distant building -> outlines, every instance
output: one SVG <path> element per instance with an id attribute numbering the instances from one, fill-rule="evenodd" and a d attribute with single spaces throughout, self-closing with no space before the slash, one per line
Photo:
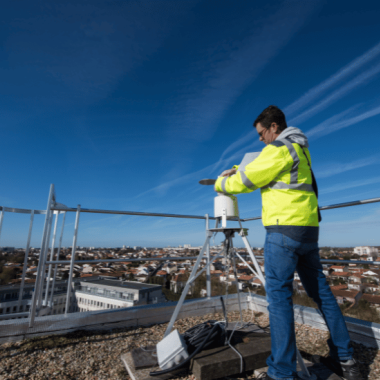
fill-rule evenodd
<path id="1" fill-rule="evenodd" d="M 356 304 L 359 300 L 363 294 L 359 291 L 353 290 L 336 290 L 332 287 L 331 286 L 331 290 L 336 299 L 338 303 L 338 304 L 342 304 L 345 302 L 349 302 L 353 304 Z"/>
<path id="2" fill-rule="evenodd" d="M 13 252 L 15 249 L 15 247 L 3 247 L 0 249 L 4 252 Z"/>
<path id="3" fill-rule="evenodd" d="M 93 276 L 88 278 L 73 278 L 73 282 L 74 288 L 71 296 L 70 309 L 71 312 L 79 312 L 109 309 L 122 308 L 134 306 L 165 302 L 165 297 L 162 292 L 162 285 L 141 284 L 137 282 L 127 281 L 122 281 L 106 276 Z M 18 307 L 18 302 L 20 291 L 20 284 L 0 286 L 0 318 L 3 319 L 11 318 L 17 318 L 17 313 L 22 312 L 28 312 L 30 309 L 35 283 L 26 283 L 24 289 L 20 307 Z M 65 312 L 65 308 L 67 292 L 67 280 L 56 281 L 51 305 L 50 302 L 50 291 L 48 297 L 48 306 L 42 310 L 40 315 L 57 314 L 61 314 Z M 46 291 L 44 288 L 43 295 L 43 305 L 45 297 Z"/>
<path id="4" fill-rule="evenodd" d="M 165 302 L 165 298 L 162 292 L 162 286 L 129 281 L 124 281 L 102 278 L 94 279 L 81 281 L 76 284 L 75 291 L 76 300 L 75 301 L 74 310 L 81 312 L 108 309 L 122 308 L 140 305 Z"/>
<path id="5" fill-rule="evenodd" d="M 364 255 L 373 256 L 378 256 L 378 249 L 374 247 L 365 246 L 361 246 L 359 247 L 355 247 L 354 250 L 354 254 L 356 254 L 360 256 Z"/>

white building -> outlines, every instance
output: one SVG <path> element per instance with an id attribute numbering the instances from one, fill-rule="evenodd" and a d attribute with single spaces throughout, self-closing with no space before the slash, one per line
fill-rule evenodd
<path id="1" fill-rule="evenodd" d="M 73 278 L 73 282 L 74 288 L 71 297 L 70 308 L 70 312 L 79 312 L 129 307 L 134 306 L 165 302 L 166 300 L 162 292 L 162 286 L 128 281 L 122 281 L 103 276 L 94 276 L 89 278 Z M 24 285 L 23 296 L 19 307 L 18 303 L 20 291 L 20 284 L 12 285 L 0 286 L 0 319 L 4 319 L 17 318 L 17 313 L 22 312 L 29 312 L 31 304 L 35 283 Z M 65 312 L 66 299 L 67 293 L 67 280 L 56 281 L 51 304 L 50 301 L 50 291 L 48 297 L 48 304 L 46 308 L 42 309 L 40 315 L 57 314 L 61 314 Z M 44 305 L 45 294 L 45 288 L 43 294 L 43 303 Z"/>
<path id="2" fill-rule="evenodd" d="M 354 249 L 354 253 L 360 255 L 360 256 L 365 255 L 378 256 L 378 249 L 374 247 L 365 246 L 361 246 L 359 247 L 355 247 Z"/>
<path id="3" fill-rule="evenodd" d="M 165 302 L 165 297 L 162 292 L 162 286 L 129 281 L 124 281 L 102 278 L 84 280 L 76 284 L 75 291 L 75 303 L 73 309 L 80 312 L 101 310 L 108 309 L 123 308 L 140 305 Z"/>

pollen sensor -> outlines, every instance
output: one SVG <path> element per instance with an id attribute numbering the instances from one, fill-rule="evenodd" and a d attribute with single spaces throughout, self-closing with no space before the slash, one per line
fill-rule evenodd
<path id="1" fill-rule="evenodd" d="M 232 195 L 228 195 L 220 193 L 214 198 L 214 218 L 221 218 L 222 228 L 227 228 L 227 220 L 239 220 L 239 211 L 237 197 Z M 216 181 L 215 179 L 203 179 L 198 182 L 202 185 L 214 185 Z"/>

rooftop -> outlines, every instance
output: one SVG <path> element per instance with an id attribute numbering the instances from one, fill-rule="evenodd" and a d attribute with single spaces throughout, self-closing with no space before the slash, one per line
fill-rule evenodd
<path id="1" fill-rule="evenodd" d="M 111 279 L 96 279 L 92 280 L 84 280 L 80 282 L 84 282 L 87 284 L 94 284 L 107 286 L 116 287 L 121 287 L 130 289 L 141 290 L 156 288 L 161 288 L 161 285 L 155 285 L 130 281 L 123 281 Z"/>
<path id="2" fill-rule="evenodd" d="M 141 326 L 116 329 L 109 331 L 79 331 L 64 335 L 53 335 L 26 340 L 15 343 L 7 343 L 0 345 L 0 356 L 2 363 L 0 370 L 0 377 L 5 380 L 14 380 L 22 378 L 27 378 L 36 380 L 45 379 L 54 380 L 70 379 L 85 380 L 90 379 L 107 380 L 130 379 L 119 356 L 137 347 L 153 345 L 162 339 L 168 324 L 164 323 L 145 327 Z M 311 355 L 317 354 L 323 356 L 327 355 L 328 349 L 326 342 L 328 335 L 327 331 L 320 330 L 306 325 L 296 323 L 296 330 L 297 345 L 304 357 L 309 359 Z M 380 354 L 377 349 L 367 347 L 362 344 L 354 343 L 355 357 L 359 361 L 362 374 L 369 374 L 368 380 L 378 380 L 380 376 Z M 201 316 L 189 317 L 177 320 L 174 327 L 182 333 L 195 325 L 210 319 L 222 320 L 224 316 L 220 313 L 211 313 Z M 245 310 L 242 315 L 245 322 L 255 323 L 262 327 L 268 326 L 269 320 L 267 314 Z M 228 314 L 229 321 L 239 321 L 239 313 L 235 311 Z M 256 379 L 255 375 L 251 372 L 239 375 L 238 379 Z M 194 380 L 194 376 L 185 374 L 177 379 L 183 380 L 188 379 Z M 230 380 L 236 378 L 227 377 Z"/>

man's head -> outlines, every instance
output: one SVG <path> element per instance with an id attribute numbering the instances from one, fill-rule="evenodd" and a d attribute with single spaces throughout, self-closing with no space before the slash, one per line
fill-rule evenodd
<path id="1" fill-rule="evenodd" d="M 262 141 L 266 144 L 269 144 L 274 141 L 287 126 L 285 117 L 284 113 L 277 107 L 272 105 L 263 110 L 262 112 L 257 118 L 253 124 L 257 131 L 260 137 L 260 141 Z"/>

